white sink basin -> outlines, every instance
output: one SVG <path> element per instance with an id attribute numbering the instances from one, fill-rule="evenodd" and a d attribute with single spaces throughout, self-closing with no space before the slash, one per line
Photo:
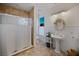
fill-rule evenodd
<path id="1" fill-rule="evenodd" d="M 51 34 L 51 37 L 54 38 L 55 42 L 55 48 L 56 46 L 55 51 L 56 53 L 60 53 L 60 41 L 64 39 L 64 35 L 61 35 Z"/>
<path id="2" fill-rule="evenodd" d="M 64 35 L 57 35 L 51 34 L 51 37 L 57 39 L 63 39 L 64 37 Z"/>

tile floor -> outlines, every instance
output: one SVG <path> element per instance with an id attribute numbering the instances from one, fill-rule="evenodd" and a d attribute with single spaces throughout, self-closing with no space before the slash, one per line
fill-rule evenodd
<path id="1" fill-rule="evenodd" d="M 37 40 L 36 45 L 35 47 L 25 51 L 16 55 L 17 56 L 63 56 L 63 54 L 61 52 L 60 54 L 56 53 L 55 52 L 54 50 L 46 47 L 44 43 L 40 43 L 42 42 L 39 40 Z"/>

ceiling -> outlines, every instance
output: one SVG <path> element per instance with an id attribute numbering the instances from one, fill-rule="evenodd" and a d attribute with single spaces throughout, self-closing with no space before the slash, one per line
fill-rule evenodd
<path id="1" fill-rule="evenodd" d="M 46 13 L 44 12 L 52 13 L 55 13 L 67 10 L 77 5 L 79 5 L 78 3 L 39 3 L 35 4 L 35 5 L 38 9 L 39 13 L 44 13 L 42 12 Z M 23 10 L 28 11 L 29 11 L 34 7 L 34 4 L 32 3 L 4 3 L 4 5 L 12 7 Z M 51 12 L 49 12 L 49 11 L 50 11 Z"/>
<path id="2" fill-rule="evenodd" d="M 30 11 L 34 6 L 34 4 L 32 3 L 4 3 L 4 5 L 16 8 L 21 10 Z"/>
<path id="3" fill-rule="evenodd" d="M 51 13 L 52 14 L 64 11 L 68 10 L 73 7 L 79 5 L 78 3 L 48 3 L 44 4 L 38 4 L 36 5 L 38 9 L 38 13 L 40 14 L 41 13 Z"/>

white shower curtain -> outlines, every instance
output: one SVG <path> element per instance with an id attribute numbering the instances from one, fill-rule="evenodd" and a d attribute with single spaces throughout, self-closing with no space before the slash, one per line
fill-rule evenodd
<path id="1" fill-rule="evenodd" d="M 2 55 L 11 55 L 11 54 L 16 52 L 14 51 L 18 51 L 21 50 L 25 48 L 31 47 L 32 46 L 31 41 L 31 29 L 32 21 L 31 23 L 32 19 L 30 18 L 25 18 L 11 15 L 5 14 L 0 14 L 0 40 L 1 44 L 0 42 L 1 47 L 0 45 L 1 50 L 0 48 L 1 54 Z"/>

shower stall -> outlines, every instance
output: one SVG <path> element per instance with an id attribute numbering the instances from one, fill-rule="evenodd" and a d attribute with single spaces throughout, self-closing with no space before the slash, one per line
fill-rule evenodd
<path id="1" fill-rule="evenodd" d="M 8 14 L 0 13 L 0 55 L 4 56 L 9 55 L 14 55 L 22 51 L 32 47 L 33 46 L 32 43 L 32 18 L 27 18 L 29 17 L 26 18 L 12 15 Z"/>

